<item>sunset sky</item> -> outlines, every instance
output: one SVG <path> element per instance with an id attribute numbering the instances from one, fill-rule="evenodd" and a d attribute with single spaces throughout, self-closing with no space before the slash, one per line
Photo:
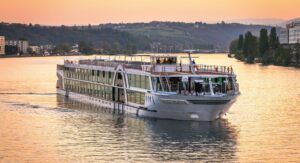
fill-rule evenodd
<path id="1" fill-rule="evenodd" d="M 224 20 L 231 20 L 249 18 L 267 18 L 288 19 L 300 17 L 300 0 L 4 0 L 1 2 L 0 17 L 0 21 L 8 22 L 29 23 L 51 25 L 59 25 L 63 24 L 68 25 L 95 24 L 113 22 L 113 23 L 124 22 L 147 22 L 155 20 L 160 21 L 174 21 L 193 22 L 197 21 L 214 22 Z"/>

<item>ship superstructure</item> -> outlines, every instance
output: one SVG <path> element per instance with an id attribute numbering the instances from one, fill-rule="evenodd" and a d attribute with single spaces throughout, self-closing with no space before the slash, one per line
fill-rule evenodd
<path id="1" fill-rule="evenodd" d="M 189 54 L 189 64 L 183 64 L 178 61 L 178 56 L 160 55 L 153 55 L 151 56 L 143 56 L 141 61 L 134 61 L 124 58 L 121 60 L 108 58 L 80 59 L 72 60 L 66 59 L 63 65 L 57 65 L 57 77 L 58 75 L 57 87 L 58 93 L 77 100 L 90 103 L 104 107 L 110 108 L 122 113 L 128 113 L 143 117 L 161 118 L 183 120 L 210 121 L 217 119 L 227 112 L 230 107 L 235 101 L 239 94 L 239 87 L 234 73 L 232 67 L 209 65 L 198 65 L 193 62 Z"/>

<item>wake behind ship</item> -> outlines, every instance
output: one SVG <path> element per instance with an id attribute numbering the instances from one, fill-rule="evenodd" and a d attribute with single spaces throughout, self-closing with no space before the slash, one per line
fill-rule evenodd
<path id="1" fill-rule="evenodd" d="M 207 65 L 196 65 L 192 60 L 189 54 L 189 64 L 178 63 L 176 56 L 157 55 L 149 56 L 149 61 L 130 61 L 125 59 L 121 60 L 101 59 L 102 58 L 88 59 L 65 60 L 63 65 L 57 65 L 57 72 L 58 79 L 57 84 L 57 93 L 82 102 L 91 103 L 104 107 L 115 109 L 123 113 L 133 114 L 140 117 L 145 117 L 160 118 L 181 120 L 212 121 L 219 118 L 226 113 L 239 94 L 239 87 L 234 73 L 231 67 Z"/>

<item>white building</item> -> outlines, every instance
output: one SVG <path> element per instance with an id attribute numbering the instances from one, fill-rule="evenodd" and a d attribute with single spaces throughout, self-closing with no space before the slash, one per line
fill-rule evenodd
<path id="1" fill-rule="evenodd" d="M 31 47 L 32 52 L 36 54 L 39 54 L 41 50 L 42 49 L 38 46 L 29 46 L 30 49 Z"/>
<path id="2" fill-rule="evenodd" d="M 0 36 L 0 55 L 4 55 L 5 53 L 5 36 Z"/>
<path id="3" fill-rule="evenodd" d="M 29 47 L 29 42 L 26 40 L 8 40 L 7 42 L 6 40 L 6 45 L 17 46 L 19 50 L 19 53 L 27 54 L 28 53 L 27 50 Z"/>
<path id="4" fill-rule="evenodd" d="M 289 42 L 289 38 L 288 31 L 285 27 L 284 29 L 281 29 L 279 35 L 279 40 L 281 44 L 288 44 Z"/>
<path id="5" fill-rule="evenodd" d="M 298 22 L 293 22 L 289 24 L 286 25 L 286 28 L 282 29 L 280 32 L 279 39 L 281 44 L 293 44 L 300 43 L 300 21 L 296 21 Z"/>
<path id="6" fill-rule="evenodd" d="M 289 44 L 293 44 L 300 43 L 300 25 L 298 26 L 296 26 L 292 28 L 289 28 Z"/>

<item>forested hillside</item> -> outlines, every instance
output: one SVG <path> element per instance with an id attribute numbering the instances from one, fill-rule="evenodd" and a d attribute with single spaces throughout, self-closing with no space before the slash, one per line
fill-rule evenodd
<path id="1" fill-rule="evenodd" d="M 57 45 L 62 43 L 75 44 L 83 41 L 84 42 L 91 45 L 95 48 L 102 49 L 110 49 L 109 52 L 120 53 L 129 48 L 142 51 L 175 52 L 179 52 L 185 49 L 208 49 L 227 50 L 231 40 L 248 31 L 252 32 L 254 35 L 258 35 L 260 29 L 264 28 L 268 29 L 272 28 L 268 26 L 254 25 L 230 24 L 223 23 L 213 24 L 208 24 L 200 22 L 192 23 L 168 22 L 152 22 L 148 23 L 114 24 L 102 24 L 94 26 L 89 25 L 85 26 L 58 26 L 60 27 L 33 25 L 0 23 L 0 35 L 4 35 L 7 40 L 14 39 L 25 38 L 33 45 L 52 44 Z"/>
<path id="2" fill-rule="evenodd" d="M 100 27 L 107 27 L 129 32 L 133 34 L 144 35 L 148 37 L 152 42 L 160 43 L 170 48 L 179 49 L 193 48 L 196 49 L 213 49 L 227 50 L 231 40 L 248 31 L 252 32 L 254 35 L 258 35 L 261 28 L 271 29 L 271 26 L 254 25 L 232 24 L 226 24 L 225 22 L 216 24 L 208 24 L 200 22 L 192 23 L 168 22 L 153 22 L 149 23 L 144 23 L 122 24 L 110 24 L 100 25 Z M 96 28 L 96 26 L 93 27 Z"/>

